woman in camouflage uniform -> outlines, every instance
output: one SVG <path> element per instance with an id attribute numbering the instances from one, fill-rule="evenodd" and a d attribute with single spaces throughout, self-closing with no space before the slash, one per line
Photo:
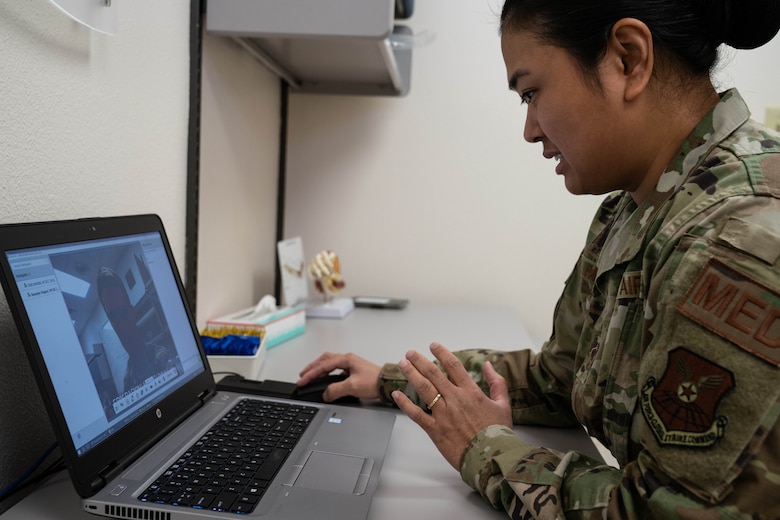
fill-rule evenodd
<path id="1" fill-rule="evenodd" d="M 762 0 L 507 0 L 501 16 L 502 48 L 510 86 L 527 106 L 524 139 L 541 145 L 572 193 L 608 194 L 592 222 L 587 241 L 555 310 L 553 333 L 539 353 L 473 350 L 452 353 L 437 343 L 431 347 L 437 366 L 415 351 L 399 363 L 381 367 L 354 355 L 326 354 L 302 370 L 300 384 L 335 369 L 347 370 L 351 377 L 327 389 L 327 400 L 348 394 L 394 402 L 430 435 L 440 452 L 485 499 L 514 518 L 780 518 L 780 228 L 780 134 L 755 123 L 736 89 L 718 94 L 709 79 L 720 44 L 753 49 L 772 39 L 780 26 L 780 1 Z M 528 444 L 510 428 L 512 424 L 581 425 L 608 448 L 620 464 L 617 469 L 575 452 L 564 453 Z"/>

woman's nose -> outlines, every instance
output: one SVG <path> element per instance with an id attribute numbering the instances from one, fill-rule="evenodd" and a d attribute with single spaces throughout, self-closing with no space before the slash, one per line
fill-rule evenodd
<path id="1" fill-rule="evenodd" d="M 526 113 L 526 118 L 524 128 L 524 138 L 527 142 L 531 143 L 540 142 L 543 138 L 543 134 L 536 118 L 534 110 L 532 106 L 528 106 Z"/>

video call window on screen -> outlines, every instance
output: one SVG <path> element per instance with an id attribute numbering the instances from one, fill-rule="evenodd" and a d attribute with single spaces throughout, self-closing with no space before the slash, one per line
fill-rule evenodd
<path id="1" fill-rule="evenodd" d="M 174 390 L 205 370 L 197 343 L 193 341 L 191 325 L 183 304 L 172 267 L 159 233 L 149 233 L 8 252 L 8 258 L 28 316 L 47 366 L 77 450 L 82 455 L 123 427 L 129 420 L 153 406 Z"/>
<path id="2" fill-rule="evenodd" d="M 109 421 L 155 390 L 181 374 L 183 370 L 151 275 L 139 242 L 132 243 L 51 255 L 50 260 L 106 416 Z"/>

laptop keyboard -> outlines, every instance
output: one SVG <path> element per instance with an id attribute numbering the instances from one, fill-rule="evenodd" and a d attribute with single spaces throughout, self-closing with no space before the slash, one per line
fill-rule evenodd
<path id="1" fill-rule="evenodd" d="M 243 514 L 252 512 L 268 486 L 318 411 L 312 407 L 250 399 L 244 399 L 229 413 L 206 433 L 138 497 L 141 501 Z"/>

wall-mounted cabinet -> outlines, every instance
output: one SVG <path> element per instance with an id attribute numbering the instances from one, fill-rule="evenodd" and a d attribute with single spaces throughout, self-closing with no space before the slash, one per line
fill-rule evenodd
<path id="1" fill-rule="evenodd" d="M 262 63 L 288 82 L 292 92 L 373 95 L 405 95 L 409 89 L 411 69 L 411 46 L 403 42 L 411 32 L 406 26 L 395 26 L 396 0 L 209 0 L 206 15 L 206 28 L 209 33 L 233 38 Z"/>

